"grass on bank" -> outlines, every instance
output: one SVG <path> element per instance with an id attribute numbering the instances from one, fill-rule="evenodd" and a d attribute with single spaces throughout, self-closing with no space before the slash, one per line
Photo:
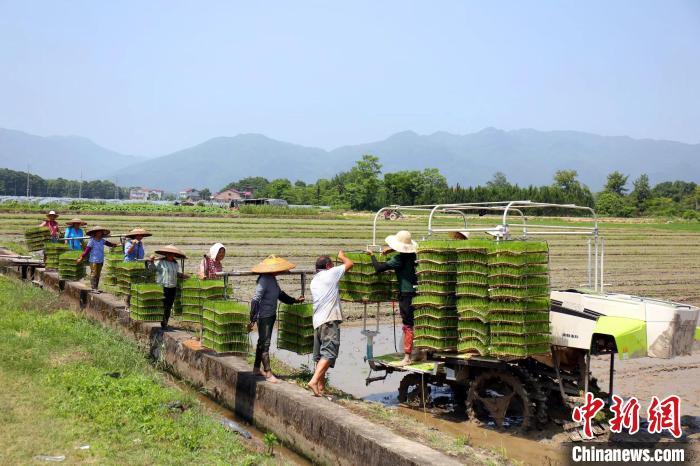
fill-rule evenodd
<path id="1" fill-rule="evenodd" d="M 137 345 L 111 330 L 102 328 L 67 310 L 58 310 L 62 307 L 58 297 L 49 293 L 0 276 L 0 383 L 0 464 L 29 464 L 41 455 L 65 456 L 67 463 L 130 464 L 259 464 L 266 461 L 265 457 L 246 450 L 241 440 L 206 414 L 195 397 L 165 385 L 163 376 L 152 368 Z"/>

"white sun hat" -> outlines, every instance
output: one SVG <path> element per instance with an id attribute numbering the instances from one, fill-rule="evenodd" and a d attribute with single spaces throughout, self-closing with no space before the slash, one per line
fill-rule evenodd
<path id="1" fill-rule="evenodd" d="M 393 235 L 387 236 L 384 241 L 394 250 L 401 253 L 416 253 L 417 243 L 412 240 L 410 231 L 402 230 Z"/>

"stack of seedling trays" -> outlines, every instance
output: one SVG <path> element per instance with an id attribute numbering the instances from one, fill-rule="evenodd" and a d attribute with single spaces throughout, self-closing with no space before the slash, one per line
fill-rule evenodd
<path id="1" fill-rule="evenodd" d="M 314 339 L 313 316 L 313 308 L 312 304 L 281 304 L 278 311 L 278 322 L 277 345 L 278 349 L 284 349 L 299 354 L 308 354 L 313 352 Z"/>
<path id="2" fill-rule="evenodd" d="M 109 251 L 105 252 L 104 266 L 105 268 L 104 274 L 106 283 L 112 286 L 117 286 L 117 279 L 119 264 L 124 260 L 124 254 L 121 246 L 113 248 Z"/>
<path id="3" fill-rule="evenodd" d="M 64 243 L 60 242 L 47 242 L 44 246 L 44 262 L 47 269 L 59 269 L 59 258 L 61 254 L 70 250 L 69 246 Z"/>
<path id="4" fill-rule="evenodd" d="M 76 263 L 77 259 L 81 257 L 82 253 L 81 251 L 68 251 L 63 253 L 59 256 L 58 265 L 59 276 L 61 280 L 70 281 L 80 281 L 85 275 L 85 266 L 84 262 Z"/>
<path id="5" fill-rule="evenodd" d="M 181 321 L 200 324 L 202 323 L 202 313 L 203 307 L 208 301 L 215 300 L 223 300 L 225 288 L 223 280 L 202 280 L 198 278 L 191 278 L 181 282 L 181 296 L 180 300 L 181 314 Z"/>
<path id="6" fill-rule="evenodd" d="M 467 240 L 455 242 L 457 254 L 457 268 L 456 281 L 457 311 L 459 316 L 458 331 L 459 338 L 458 345 L 458 351 L 462 353 L 478 354 L 483 356 L 488 354 L 489 342 L 489 326 L 488 319 L 489 301 L 488 252 L 493 242 L 488 240 Z"/>
<path id="7" fill-rule="evenodd" d="M 155 279 L 155 272 L 152 270 L 147 268 L 145 263 L 142 261 L 137 261 L 133 262 L 118 262 L 114 264 L 115 271 L 117 278 L 116 283 L 118 290 L 117 294 L 122 297 L 131 294 L 132 285 L 133 286 L 137 284 L 154 283 Z"/>
<path id="8" fill-rule="evenodd" d="M 40 250 L 44 248 L 45 243 L 49 241 L 51 237 L 49 229 L 46 227 L 33 227 L 25 230 L 25 239 L 28 251 L 36 251 Z"/>
<path id="9" fill-rule="evenodd" d="M 130 311 L 130 315 L 133 320 L 151 322 L 162 322 L 164 315 L 163 301 L 164 297 L 163 289 L 159 284 L 133 284 L 131 288 Z"/>
<path id="10" fill-rule="evenodd" d="M 454 241 L 425 241 L 420 243 L 417 252 L 417 266 L 416 270 L 418 282 L 417 293 L 412 302 L 415 308 L 414 325 L 415 344 L 419 347 L 437 351 L 456 351 L 458 346 L 458 317 L 455 304 L 456 278 L 456 271 L 457 259 Z"/>
<path id="11" fill-rule="evenodd" d="M 202 345 L 219 353 L 232 353 L 243 355 L 248 353 L 248 336 L 247 325 L 249 321 L 249 309 L 247 305 L 229 300 L 204 300 L 202 311 L 202 323 L 203 327 L 202 340 Z"/>
<path id="12" fill-rule="evenodd" d="M 510 241 L 503 241 L 494 244 L 488 252 L 489 275 L 489 301 L 488 318 L 490 329 L 491 354 L 501 357 L 510 357 L 519 358 L 549 352 L 550 339 L 549 306 L 548 246 L 546 242 Z"/>
<path id="13" fill-rule="evenodd" d="M 365 253 L 346 253 L 346 255 L 354 264 L 353 268 L 345 273 L 339 284 L 340 296 L 341 300 L 350 302 L 367 303 L 374 303 L 390 301 L 395 298 L 398 287 L 398 283 L 392 270 L 377 274 L 371 260 L 371 256 Z M 379 259 L 382 261 L 388 261 L 393 255 L 388 255 Z"/>

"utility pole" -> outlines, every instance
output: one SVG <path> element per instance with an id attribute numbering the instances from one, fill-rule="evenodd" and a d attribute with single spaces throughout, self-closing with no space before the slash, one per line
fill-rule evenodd
<path id="1" fill-rule="evenodd" d="M 27 168 L 27 177 L 26 194 L 27 199 L 30 195 L 30 166 L 28 163 Z"/>

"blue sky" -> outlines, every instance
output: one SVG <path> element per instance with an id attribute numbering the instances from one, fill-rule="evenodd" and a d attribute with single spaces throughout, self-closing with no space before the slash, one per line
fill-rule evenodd
<path id="1" fill-rule="evenodd" d="M 700 143 L 700 1 L 351 1 L 240 2 L 218 1 L 0 1 L 0 126 L 42 135 L 69 134 L 85 136 L 111 149 L 138 155 L 161 155 L 218 136 L 254 132 L 290 142 L 327 148 L 382 139 L 395 132 L 410 129 L 422 134 L 443 130 L 460 134 L 488 127 L 578 130 L 606 134 Z"/>

